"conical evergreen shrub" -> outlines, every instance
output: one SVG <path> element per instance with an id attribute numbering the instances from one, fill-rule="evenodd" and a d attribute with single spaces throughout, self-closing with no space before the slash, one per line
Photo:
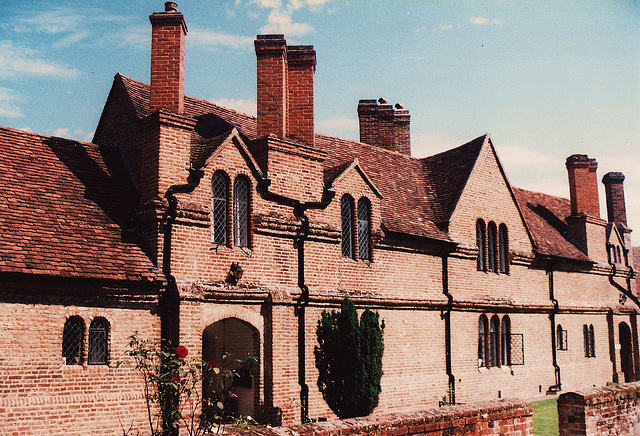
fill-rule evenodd
<path id="1" fill-rule="evenodd" d="M 367 309 L 363 313 L 359 323 L 354 303 L 346 297 L 339 311 L 323 311 L 317 327 L 318 346 L 314 349 L 316 365 L 319 371 L 318 386 L 331 410 L 341 419 L 369 415 L 378 404 L 379 395 L 381 391 L 380 383 L 382 374 L 383 337 L 384 323 L 380 324 L 379 315 Z"/>

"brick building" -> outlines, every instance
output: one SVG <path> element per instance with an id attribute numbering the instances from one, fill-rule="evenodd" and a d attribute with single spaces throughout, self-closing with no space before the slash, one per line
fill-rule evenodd
<path id="1" fill-rule="evenodd" d="M 281 424 L 333 416 L 317 390 L 313 353 L 316 326 L 322 310 L 335 307 L 348 295 L 358 306 L 376 309 L 386 323 L 380 413 L 435 406 L 442 400 L 464 402 L 505 397 L 529 398 L 547 392 L 636 380 L 639 366 L 637 304 L 621 173 L 606 174 L 607 220 L 600 217 L 596 160 L 580 154 L 566 160 L 571 199 L 565 199 L 511 187 L 488 133 L 446 152 L 422 159 L 411 157 L 409 111 L 384 99 L 359 101 L 360 142 L 319 134 L 314 130 L 314 90 L 315 52 L 312 46 L 288 46 L 282 35 L 259 35 L 255 42 L 257 61 L 257 118 L 184 95 L 185 20 L 170 1 L 165 12 L 151 14 L 152 34 L 150 86 L 117 73 L 91 144 L 0 128 L 0 191 L 5 207 L 0 212 L 3 235 L 0 245 L 0 347 L 8 352 L 0 354 L 0 423 L 17 434 L 114 434 L 146 426 L 141 382 L 129 367 L 117 367 L 133 331 L 158 342 L 163 337 L 210 361 L 232 348 L 235 355 L 256 354 L 261 362 L 251 387 L 239 388 L 239 412 Z"/>

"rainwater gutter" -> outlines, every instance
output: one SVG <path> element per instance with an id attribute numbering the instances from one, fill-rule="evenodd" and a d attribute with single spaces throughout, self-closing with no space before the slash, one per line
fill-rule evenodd
<path id="1" fill-rule="evenodd" d="M 298 382 L 300 387 L 301 419 L 302 424 L 310 422 L 309 413 L 309 388 L 306 382 L 306 350 L 305 309 L 309 302 L 309 289 L 305 282 L 305 266 L 304 247 L 309 235 L 309 219 L 305 212 L 310 209 L 322 210 L 329 206 L 336 193 L 328 189 L 324 190 L 321 202 L 306 202 L 270 192 L 269 188 L 271 181 L 267 178 L 260 178 L 258 187 L 261 195 L 265 200 L 274 202 L 281 205 L 292 207 L 294 216 L 302 221 L 293 245 L 297 249 L 298 259 L 298 286 L 301 292 L 296 305 L 296 314 L 298 318 Z"/>
<path id="2" fill-rule="evenodd" d="M 165 193 L 164 197 L 168 202 L 168 206 L 165 212 L 162 220 L 163 228 L 163 245 L 162 270 L 167 282 L 165 291 L 160 297 L 161 335 L 163 342 L 162 346 L 176 347 L 179 343 L 179 334 L 180 328 L 179 324 L 180 300 L 175 277 L 171 274 L 172 238 L 173 225 L 177 216 L 177 211 L 178 201 L 175 194 L 186 193 L 190 193 L 195 190 L 204 174 L 203 169 L 198 169 L 190 168 L 186 184 L 175 184 L 169 187 Z"/>
<path id="3" fill-rule="evenodd" d="M 452 353 L 451 322 L 451 314 L 453 307 L 453 297 L 449 291 L 448 253 L 445 253 L 442 257 L 442 269 L 443 291 L 444 294 L 447 298 L 447 306 L 446 310 L 442 312 L 441 316 L 444 320 L 445 324 L 445 357 L 446 373 L 448 377 L 448 388 L 447 392 L 448 396 L 447 400 L 450 405 L 456 405 L 456 381 L 452 371 Z"/>

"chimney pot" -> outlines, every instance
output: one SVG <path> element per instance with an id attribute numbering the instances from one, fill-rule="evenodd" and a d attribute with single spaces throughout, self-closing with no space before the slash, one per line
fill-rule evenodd
<path id="1" fill-rule="evenodd" d="M 395 106 L 396 109 L 405 109 L 405 105 L 404 105 L 400 103 L 396 103 Z"/>
<path id="2" fill-rule="evenodd" d="M 168 1 L 170 2 L 165 2 L 164 7 L 165 5 L 165 12 L 177 12 L 177 3 L 172 1 Z"/>
<path id="3" fill-rule="evenodd" d="M 389 101 L 387 99 L 383 98 L 379 98 L 378 101 L 378 103 L 383 104 L 388 104 Z"/>

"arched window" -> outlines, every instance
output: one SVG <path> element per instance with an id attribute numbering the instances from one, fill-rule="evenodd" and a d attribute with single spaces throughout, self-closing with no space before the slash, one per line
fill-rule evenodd
<path id="1" fill-rule="evenodd" d="M 587 326 L 588 325 L 583 325 L 584 346 L 585 350 L 585 357 L 595 357 L 595 346 L 594 333 L 594 329 L 593 325 Z"/>
<path id="2" fill-rule="evenodd" d="M 358 216 L 358 257 L 362 260 L 371 260 L 370 245 L 370 204 L 368 198 L 361 198 L 358 202 L 357 210 Z"/>
<path id="3" fill-rule="evenodd" d="M 501 360 L 502 364 L 507 365 L 511 365 L 511 327 L 509 315 L 505 315 L 502 319 L 501 338 L 502 336 L 501 345 Z"/>
<path id="4" fill-rule="evenodd" d="M 507 274 L 509 273 L 508 256 L 509 250 L 507 229 L 506 225 L 502 224 L 499 227 L 499 255 L 500 273 Z"/>
<path id="5" fill-rule="evenodd" d="M 489 329 L 489 356 L 489 361 L 488 366 L 500 366 L 499 344 L 500 336 L 500 321 L 497 315 L 494 315 L 491 319 Z"/>
<path id="6" fill-rule="evenodd" d="M 487 229 L 487 248 L 488 270 L 498 273 L 499 271 L 497 255 L 497 246 L 496 242 L 497 234 L 496 226 L 494 222 L 489 222 Z"/>
<path id="7" fill-rule="evenodd" d="M 484 314 L 480 316 L 478 326 L 478 367 L 485 367 L 489 366 L 487 361 L 488 341 L 488 322 L 487 318 Z"/>
<path id="8" fill-rule="evenodd" d="M 559 350 L 567 350 L 568 348 L 567 334 L 566 330 L 563 330 L 562 325 L 558 324 L 557 328 L 556 329 L 556 348 Z"/>
<path id="9" fill-rule="evenodd" d="M 238 247 L 248 247 L 249 241 L 248 233 L 249 223 L 249 182 L 243 177 L 239 177 L 235 179 L 234 186 L 234 200 L 233 209 L 234 213 L 233 217 L 234 221 L 234 245 Z"/>
<path id="10" fill-rule="evenodd" d="M 108 347 L 109 323 L 104 317 L 96 317 L 91 323 L 89 328 L 88 349 L 88 363 L 96 365 L 104 364 L 108 364 Z"/>
<path id="11" fill-rule="evenodd" d="M 484 222 L 482 219 L 478 219 L 476 223 L 476 242 L 478 250 L 477 265 L 477 271 L 486 271 L 487 268 L 486 263 L 486 227 Z"/>
<path id="12" fill-rule="evenodd" d="M 354 258 L 354 245 L 353 222 L 353 203 L 350 197 L 344 195 L 341 200 L 341 216 L 342 238 L 342 257 Z"/>
<path id="13" fill-rule="evenodd" d="M 622 254 L 620 246 L 617 246 L 616 249 L 617 253 L 618 263 L 622 263 L 623 261 Z"/>
<path id="14" fill-rule="evenodd" d="M 71 316 L 65 323 L 63 331 L 62 348 L 62 357 L 64 358 L 67 365 L 77 365 L 81 364 L 84 336 L 85 325 L 83 319 L 78 316 Z"/>
<path id="15" fill-rule="evenodd" d="M 213 240 L 215 244 L 226 244 L 227 240 L 228 194 L 228 181 L 224 174 L 220 172 L 216 172 L 212 179 L 213 211 L 212 217 L 213 221 Z"/>

